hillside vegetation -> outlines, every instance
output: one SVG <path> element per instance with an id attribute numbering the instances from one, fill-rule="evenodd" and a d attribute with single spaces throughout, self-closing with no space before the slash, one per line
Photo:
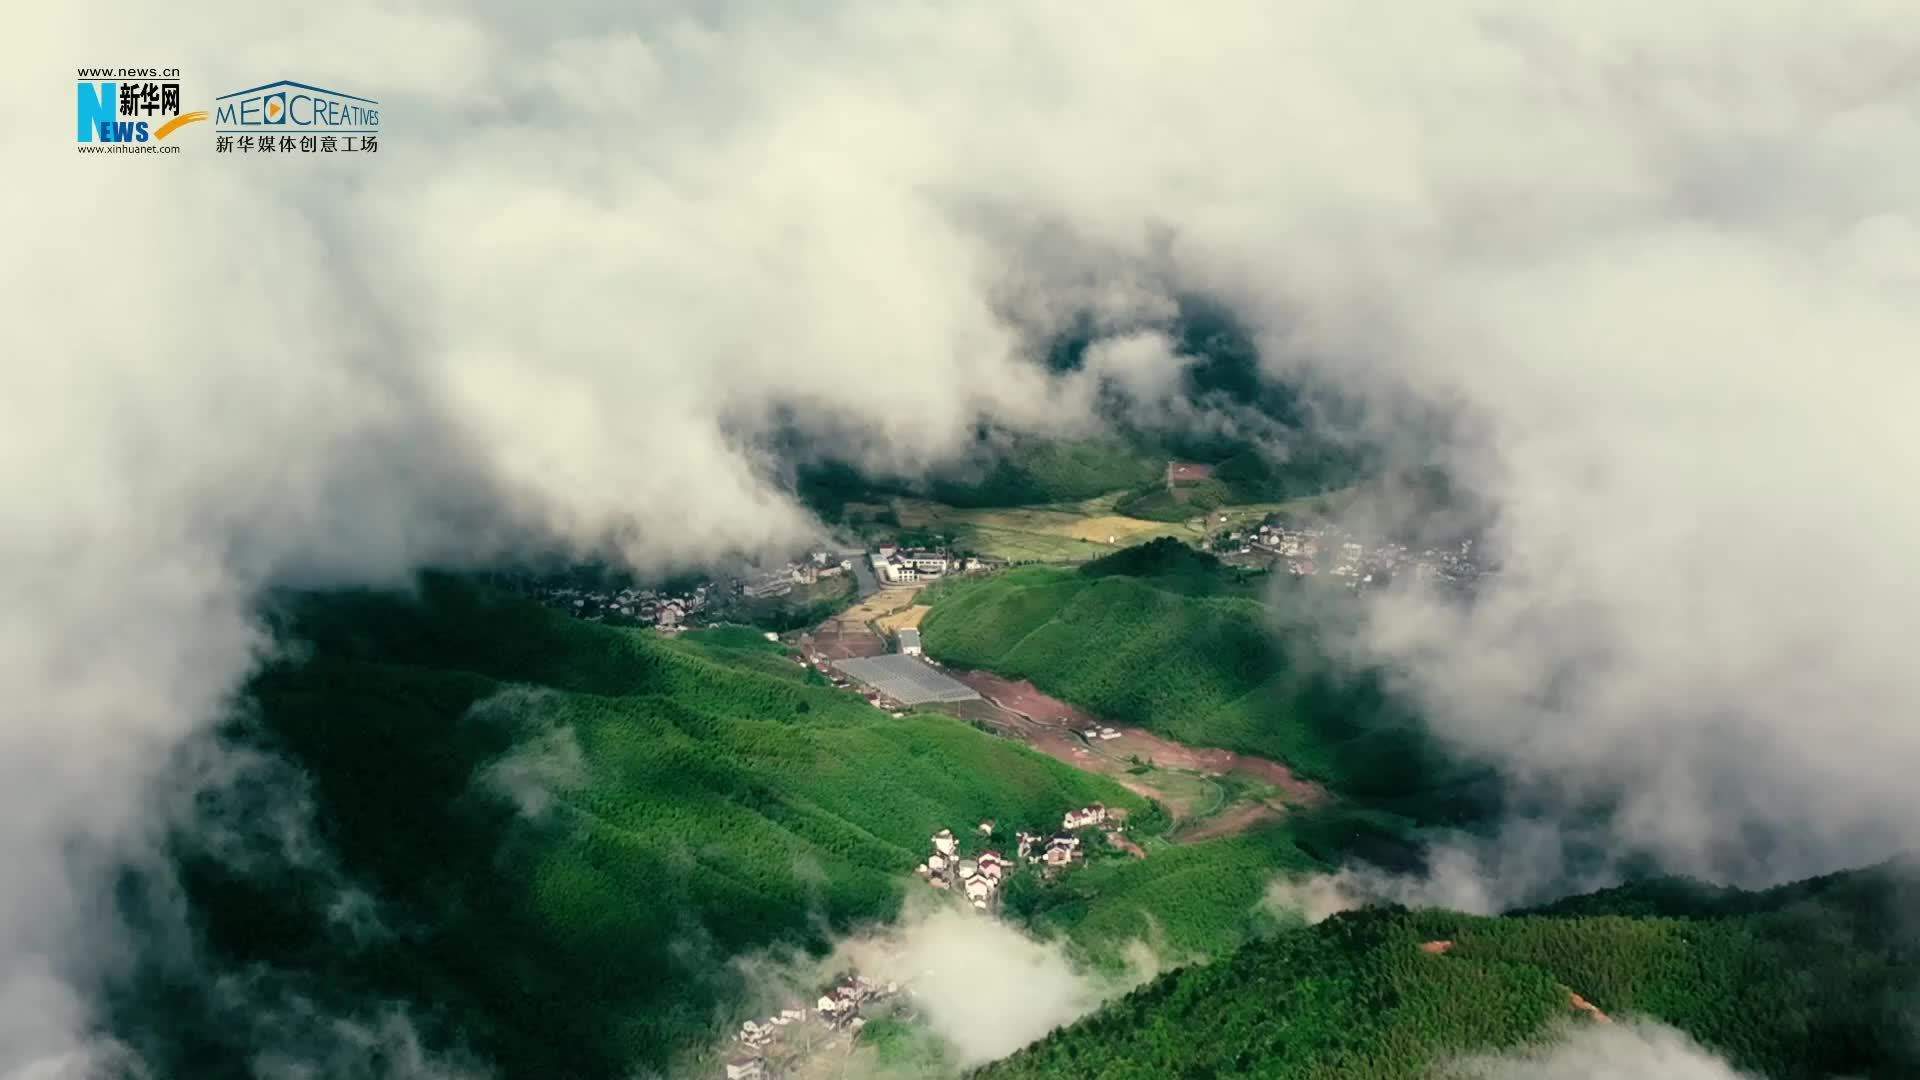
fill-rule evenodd
<path id="1" fill-rule="evenodd" d="M 1131 549 L 1073 570 L 1029 566 L 986 578 L 951 581 L 928 593 L 933 605 L 921 626 L 926 649 L 944 662 L 1030 680 L 1046 692 L 1111 720 L 1142 725 L 1191 746 L 1224 748 L 1280 760 L 1302 775 L 1418 819 L 1461 818 L 1475 811 L 1472 778 L 1444 760 L 1370 675 L 1340 673 L 1311 656 L 1311 643 L 1277 639 L 1254 587 L 1242 583 L 1211 559 L 1169 539 Z"/>
<path id="2" fill-rule="evenodd" d="M 1119 858 L 1095 861 L 1052 883 L 1023 879 L 1007 899 L 1007 913 L 1041 936 L 1061 935 L 1070 942 L 1076 956 L 1097 967 L 1121 964 L 1133 943 L 1147 943 L 1164 962 L 1189 962 L 1220 954 L 1273 927 L 1272 917 L 1262 909 L 1262 893 L 1277 872 L 1328 868 L 1302 849 L 1296 831 L 1285 823 L 1234 836 L 1184 846 L 1157 846 L 1148 859 Z"/>
<path id="3" fill-rule="evenodd" d="M 1920 943 L 1912 917 L 1920 897 L 1912 864 L 1891 864 L 1759 893 L 1713 892 L 1665 881 L 1598 894 L 1537 914 L 1490 918 L 1384 908 L 1338 916 L 1315 927 L 1297 927 L 1245 946 L 1226 961 L 1175 971 L 1010 1059 L 975 1073 L 978 1080 L 1158 1080 L 1162 1077 L 1389 1080 L 1440 1075 L 1451 1059 L 1549 1037 L 1559 1020 L 1590 1024 L 1570 1005 L 1569 990 L 1616 1019 L 1640 1014 L 1675 1025 L 1741 1067 L 1772 1078 L 1920 1076 L 1920 1051 L 1910 1036 L 1913 993 L 1920 988 Z M 1424 951 L 1423 942 L 1451 941 L 1444 954 Z"/>
<path id="4" fill-rule="evenodd" d="M 751 631 L 711 631 L 676 640 L 585 623 L 446 578 L 427 579 L 416 596 L 366 592 L 288 597 L 276 629 L 299 650 L 255 678 L 233 735 L 287 754 L 311 781 L 315 817 L 347 877 L 376 897 L 393 936 L 355 946 L 337 934 L 330 892 L 293 872 L 245 872 L 188 848 L 186 884 L 216 958 L 298 973 L 315 1000 L 405 1000 L 509 1076 L 604 1077 L 668 1066 L 677 1051 L 709 1039 L 742 989 L 726 958 L 772 945 L 821 946 L 831 934 L 893 915 L 931 832 L 992 817 L 1011 827 L 1057 820 L 1064 807 L 1098 801 L 1144 812 L 1144 802 L 1115 785 L 940 716 L 889 718 L 846 693 L 812 685 L 782 651 Z M 156 973 L 146 987 L 155 1053 L 169 1075 L 234 1076 L 239 1047 L 187 987 Z"/>
<path id="5" fill-rule="evenodd" d="M 935 477 L 929 489 L 933 499 L 958 507 L 998 507 L 1074 502 L 1147 483 L 1162 475 L 1165 459 L 1155 448 L 1117 439 L 1057 440 L 1025 437 L 1001 449 L 974 470 Z"/>
<path id="6" fill-rule="evenodd" d="M 1270 456 L 1271 452 L 1257 448 L 1240 448 L 1214 463 L 1211 477 L 1181 484 L 1177 489 L 1169 489 L 1162 478 L 1139 485 L 1116 504 L 1117 512 L 1149 520 L 1185 521 L 1225 507 L 1283 502 L 1347 487 L 1370 477 L 1376 468 L 1363 454 L 1343 447 L 1301 439 L 1283 461 Z"/>
<path id="7" fill-rule="evenodd" d="M 828 460 L 803 466 L 796 477 L 796 491 L 811 508 L 828 520 L 842 520 L 849 503 L 881 503 L 897 496 L 925 496 L 951 507 L 966 509 L 1022 507 L 1070 503 L 1149 485 L 1164 476 L 1165 451 L 1147 441 L 1115 437 L 1059 439 L 1026 435 L 988 440 L 983 437 L 971 456 L 921 479 L 908 480 L 871 474 L 845 462 Z"/>

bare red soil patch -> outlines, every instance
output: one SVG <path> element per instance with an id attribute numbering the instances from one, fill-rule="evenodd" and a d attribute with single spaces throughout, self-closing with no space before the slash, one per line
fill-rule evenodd
<path id="1" fill-rule="evenodd" d="M 1299 778 L 1284 765 L 1271 760 L 1218 749 L 1190 749 L 1136 729 L 1122 729 L 1130 739 L 1137 730 L 1146 738 L 1164 746 L 1184 751 L 1195 764 L 1179 766 L 1220 774 L 1237 774 L 1259 780 L 1281 789 L 1288 803 L 1311 806 L 1324 800 L 1328 795 L 1321 785 Z M 1160 762 L 1162 758 L 1156 755 L 1153 760 Z"/>
<path id="2" fill-rule="evenodd" d="M 1610 1016 L 1572 989 L 1562 986 L 1561 988 L 1566 994 L 1570 1007 L 1585 1014 L 1596 1022 L 1609 1024 L 1613 1022 Z M 1450 952 L 1455 944 L 1453 940 L 1442 939 L 1423 943 L 1419 947 L 1424 954 L 1441 955 Z"/>
<path id="3" fill-rule="evenodd" d="M 1011 710 L 1039 723 L 1064 727 L 1083 728 L 1098 726 L 1101 722 L 1093 716 L 1039 690 L 1031 682 L 1010 680 L 987 672 L 949 670 L 949 674 L 981 693 L 984 697 L 1005 709 Z"/>
<path id="4" fill-rule="evenodd" d="M 1120 756 L 1138 755 L 1170 767 L 1215 774 L 1237 773 L 1280 787 L 1292 802 L 1310 803 L 1325 798 L 1325 790 L 1318 785 L 1295 776 L 1283 763 L 1215 748 L 1193 748 L 1167 739 L 1143 728 L 1115 726 L 1041 691 L 1030 682 L 1011 680 L 985 672 L 953 670 L 951 674 L 995 704 L 1042 725 L 1074 730 L 1108 727 L 1121 733 L 1119 740 L 1101 740 L 1103 747 L 1125 752 Z"/>
<path id="5" fill-rule="evenodd" d="M 824 657 L 827 661 L 881 655 L 886 651 L 886 642 L 880 636 L 864 626 L 829 622 L 800 637 L 799 642 L 803 655 Z"/>
<path id="6" fill-rule="evenodd" d="M 1571 990 L 1567 990 L 1569 1003 L 1576 1010 L 1584 1012 L 1597 1022 L 1604 1023 L 1612 1023 L 1610 1017 L 1579 994 Z"/>
<path id="7" fill-rule="evenodd" d="M 1178 838 L 1181 843 L 1196 842 L 1236 834 L 1246 831 L 1261 823 L 1279 818 L 1282 814 L 1282 810 L 1264 802 L 1256 802 L 1233 807 L 1207 819 L 1190 830 L 1182 831 Z"/>
<path id="8" fill-rule="evenodd" d="M 1013 680 L 980 671 L 949 671 L 956 678 L 977 691 L 1001 713 L 994 725 L 1030 743 L 1035 749 L 1081 769 L 1108 775 L 1132 791 L 1161 801 L 1177 819 L 1191 817 L 1197 808 L 1193 796 L 1175 796 L 1153 784 L 1151 779 L 1128 772 L 1133 757 L 1161 767 L 1210 775 L 1238 774 L 1279 788 L 1285 804 L 1314 805 L 1328 796 L 1323 787 L 1296 777 L 1284 764 L 1220 749 L 1194 749 L 1137 727 L 1114 727 L 1088 712 L 1053 697 L 1024 680 Z M 1228 811 L 1184 834 L 1183 839 L 1195 840 L 1233 834 L 1279 816 L 1284 808 L 1257 802 Z M 1105 728 L 1119 732 L 1119 738 L 1088 740 L 1074 733 Z"/>

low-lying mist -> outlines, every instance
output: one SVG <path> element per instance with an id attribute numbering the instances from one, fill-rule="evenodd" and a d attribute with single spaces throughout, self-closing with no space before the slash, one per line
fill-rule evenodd
<path id="1" fill-rule="evenodd" d="M 104 995 L 162 939 L 193 951 L 184 910 L 163 934 L 103 902 L 128 866 L 150 866 L 198 781 L 174 762 L 218 723 L 270 645 L 255 605 L 273 586 L 400 583 L 421 566 L 470 566 L 528 550 L 609 554 L 649 573 L 782 549 L 819 533 L 766 447 L 796 428 L 871 471 L 907 476 L 968 453 L 982 424 L 1022 433 L 1089 433 L 1117 399 L 1148 427 L 1219 422 L 1182 413 L 1162 326 L 1177 297 L 1204 294 L 1245 320 L 1269 376 L 1320 379 L 1362 403 L 1357 434 L 1439 464 L 1494 510 L 1502 571 L 1467 605 L 1397 586 L 1346 641 L 1357 661 L 1386 666 L 1458 752 L 1499 764 L 1564 837 L 1564 807 L 1610 806 L 1590 836 L 1666 868 L 1755 883 L 1866 861 L 1916 840 L 1920 670 L 1906 655 L 1920 608 L 1911 403 L 1918 399 L 1920 122 L 1908 95 L 1920 24 L 1901 3 L 1713 0 L 1659 9 L 1534 0 L 1449 0 L 1381 16 L 1335 0 L 1221 3 L 1202 17 L 1168 4 L 902 6 L 854 0 L 793 10 L 695 4 L 327 4 L 264 21 L 223 0 L 186 0 L 97 16 L 60 4 L 20 12 L 0 48 L 0 88 L 39 107 L 0 113 L 9 176 L 0 277 L 0 518 L 0 857 L 0 1076 L 79 1075 L 124 1057 Z M 68 152 L 62 63 L 179 65 L 194 103 L 283 73 L 378 96 L 388 121 L 378 156 L 220 155 L 190 127 L 183 154 L 109 158 Z M 1486 855 L 1480 895 L 1505 896 L 1515 875 L 1570 879 L 1551 843 Z M 1086 320 L 1106 342 L 1079 371 L 1050 371 L 1048 343 Z M 1465 419 L 1448 443 L 1401 437 L 1404 418 L 1428 409 Z"/>
<path id="2" fill-rule="evenodd" d="M 839 939 L 824 956 L 764 955 L 739 958 L 733 964 L 746 977 L 750 1000 L 769 1015 L 786 1006 L 811 1008 L 822 987 L 852 971 L 880 983 L 896 983 L 905 990 L 898 1004 L 911 1023 L 938 1041 L 942 1066 L 952 1074 L 1003 1057 L 1077 1019 L 1158 974 L 1161 962 L 1143 942 L 1128 950 L 1125 969 L 1100 971 L 1072 959 L 1062 942 L 1042 942 L 1005 922 L 921 890 L 910 893 L 906 907 L 895 922 Z M 857 1059 L 851 1074 L 880 1080 L 923 1075 L 918 1064 L 888 1064 L 869 1047 L 853 1046 L 834 1051 Z M 726 1043 L 713 1053 L 725 1056 Z"/>
<path id="3" fill-rule="evenodd" d="M 1500 1056 L 1490 1056 L 1454 1063 L 1441 1074 L 1461 1080 L 1639 1080 L 1653 1076 L 1666 1080 L 1753 1080 L 1677 1030 L 1652 1022 L 1568 1025 L 1555 1039 L 1538 1046 Z"/>

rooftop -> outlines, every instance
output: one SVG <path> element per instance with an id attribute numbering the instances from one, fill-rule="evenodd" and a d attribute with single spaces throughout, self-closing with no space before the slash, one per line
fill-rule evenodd
<path id="1" fill-rule="evenodd" d="M 839 670 L 895 700 L 910 705 L 979 699 L 978 693 L 915 656 L 898 653 L 874 657 L 839 660 L 834 664 Z"/>

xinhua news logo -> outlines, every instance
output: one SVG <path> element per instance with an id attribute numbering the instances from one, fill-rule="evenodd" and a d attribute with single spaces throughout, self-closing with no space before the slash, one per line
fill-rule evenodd
<path id="1" fill-rule="evenodd" d="M 281 80 L 220 96 L 215 100 L 216 152 L 249 154 L 320 153 L 371 153 L 379 151 L 380 107 L 378 100 L 290 80 Z"/>
<path id="2" fill-rule="evenodd" d="M 126 153 L 149 154 L 178 153 L 179 144 L 161 144 L 185 125 L 208 119 L 206 111 L 183 111 L 179 68 L 78 68 L 76 87 L 76 139 L 82 153 Z"/>

